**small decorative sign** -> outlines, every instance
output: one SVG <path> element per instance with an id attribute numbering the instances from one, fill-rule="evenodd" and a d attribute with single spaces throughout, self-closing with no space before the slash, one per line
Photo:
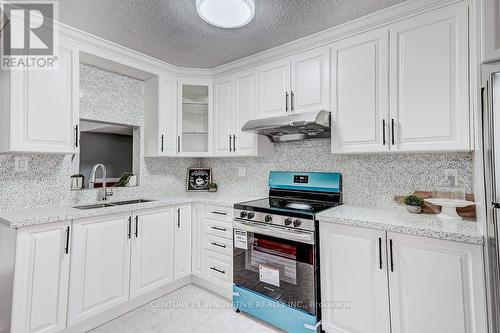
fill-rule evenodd
<path id="1" fill-rule="evenodd" d="M 211 168 L 189 168 L 187 178 L 187 191 L 208 191 L 211 180 Z"/>

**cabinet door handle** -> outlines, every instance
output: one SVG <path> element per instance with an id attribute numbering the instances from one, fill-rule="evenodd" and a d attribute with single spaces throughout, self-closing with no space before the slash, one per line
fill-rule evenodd
<path id="1" fill-rule="evenodd" d="M 218 269 L 215 267 L 210 267 L 211 270 L 224 274 L 225 274 L 225 271 L 223 270 Z"/>
<path id="2" fill-rule="evenodd" d="M 67 226 L 66 231 L 66 239 L 65 250 L 65 254 L 68 254 L 69 252 L 70 235 L 70 226 Z"/>
<path id="3" fill-rule="evenodd" d="M 79 142 L 79 125 L 75 125 L 75 148 L 78 148 Z"/>
<path id="4" fill-rule="evenodd" d="M 138 238 L 138 221 L 139 219 L 137 214 L 135 217 L 135 237 Z"/>
<path id="5" fill-rule="evenodd" d="M 211 242 L 211 245 L 223 248 L 226 248 L 226 245 L 217 243 L 218 242 Z"/>
<path id="6" fill-rule="evenodd" d="M 177 227 L 180 228 L 181 224 L 180 219 L 181 221 L 180 210 L 181 209 L 177 209 Z"/>
<path id="7" fill-rule="evenodd" d="M 229 152 L 232 152 L 232 144 L 231 135 L 229 135 Z"/>
<path id="8" fill-rule="evenodd" d="M 131 238 L 131 230 L 132 218 L 133 217 L 129 216 L 128 221 L 128 233 L 127 235 L 130 240 Z"/>
<path id="9" fill-rule="evenodd" d="M 391 272 L 394 272 L 394 268 L 393 251 L 393 242 L 391 238 L 390 241 L 390 252 L 391 268 Z"/>
<path id="10" fill-rule="evenodd" d="M 178 136 L 177 141 L 177 152 L 180 153 L 180 136 Z"/>
<path id="11" fill-rule="evenodd" d="M 236 152 L 236 136 L 235 135 L 231 136 L 233 137 L 233 151 Z"/>
<path id="12" fill-rule="evenodd" d="M 382 121 L 382 128 L 383 130 L 382 137 L 383 144 L 385 147 L 386 143 L 386 121 L 384 118 Z"/>
<path id="13" fill-rule="evenodd" d="M 294 97 L 295 95 L 293 91 L 292 90 L 290 95 L 291 97 L 291 112 L 294 112 L 294 107 L 295 109 L 294 104 L 295 104 L 294 101 Z"/>
<path id="14" fill-rule="evenodd" d="M 289 95 L 287 91 L 285 94 L 285 109 L 287 110 L 284 110 L 288 113 L 289 106 L 288 105 L 288 101 Z"/>
<path id="15" fill-rule="evenodd" d="M 165 151 L 164 150 L 164 136 L 162 133 L 161 138 L 161 152 Z"/>
<path id="16" fill-rule="evenodd" d="M 225 212 L 213 211 L 210 213 L 215 214 L 222 215 L 226 216 L 228 214 Z"/>
<path id="17" fill-rule="evenodd" d="M 226 232 L 227 229 L 214 226 L 212 226 L 211 229 L 221 231 Z"/>
<path id="18" fill-rule="evenodd" d="M 391 137 L 392 145 L 395 145 L 395 122 L 393 118 L 391 120 Z"/>
<path id="19" fill-rule="evenodd" d="M 379 247 L 379 269 L 383 269 L 382 252 L 382 239 L 383 238 L 379 237 L 379 245 L 378 243 Z"/>

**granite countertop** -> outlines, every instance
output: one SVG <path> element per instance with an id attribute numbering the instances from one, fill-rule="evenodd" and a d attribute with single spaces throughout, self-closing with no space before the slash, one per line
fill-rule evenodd
<path id="1" fill-rule="evenodd" d="M 406 211 L 405 207 L 390 209 L 369 208 L 346 205 L 342 205 L 322 212 L 317 215 L 319 221 L 325 223 L 334 223 L 396 232 L 466 243 L 483 245 L 484 239 L 483 233 L 478 223 L 470 220 L 456 221 L 443 221 L 437 218 L 436 215 L 422 214 L 411 214 Z"/>
<path id="2" fill-rule="evenodd" d="M 238 194 L 198 193 L 188 193 L 185 192 L 166 195 L 148 196 L 141 196 L 141 199 L 156 200 L 150 202 L 110 207 L 82 210 L 74 208 L 71 206 L 58 206 L 42 208 L 36 208 L 6 211 L 0 211 L 0 223 L 12 228 L 16 228 L 42 224 L 52 223 L 88 217 L 99 216 L 110 214 L 123 213 L 146 209 L 190 203 L 198 203 L 214 205 L 232 208 L 235 203 L 250 200 L 258 199 L 258 197 Z M 118 200 L 110 200 L 105 203 L 110 203 L 127 200 L 127 198 L 123 198 Z M 128 198 L 132 200 L 137 198 Z"/>

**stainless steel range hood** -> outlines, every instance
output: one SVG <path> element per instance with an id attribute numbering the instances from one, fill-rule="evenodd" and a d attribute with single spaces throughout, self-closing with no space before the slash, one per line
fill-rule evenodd
<path id="1" fill-rule="evenodd" d="M 299 140 L 303 140 L 319 138 L 326 138 L 330 137 L 331 131 L 331 127 L 330 112 L 322 110 L 298 114 L 275 117 L 269 118 L 250 120 L 242 127 L 242 131 L 254 133 L 268 137 L 271 142 L 281 142 Z"/>

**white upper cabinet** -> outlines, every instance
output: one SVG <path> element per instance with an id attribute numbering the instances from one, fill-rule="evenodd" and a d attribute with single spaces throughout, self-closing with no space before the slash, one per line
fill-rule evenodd
<path id="1" fill-rule="evenodd" d="M 175 206 L 175 223 L 174 230 L 175 228 L 174 237 L 174 279 L 178 279 L 191 275 L 191 270 L 192 260 L 191 256 L 192 252 L 191 245 L 191 205 Z"/>
<path id="2" fill-rule="evenodd" d="M 1 101 L 0 120 L 0 152 L 32 152 L 55 153 L 78 153 L 79 95 L 79 54 L 77 49 L 62 43 L 59 49 L 57 69 L 51 70 L 0 70 L 0 97 Z"/>
<path id="3" fill-rule="evenodd" d="M 289 112 L 290 106 L 290 60 L 288 59 L 281 59 L 261 66 L 259 70 L 259 91 L 260 101 L 259 116 L 262 118 L 285 115 Z"/>
<path id="4" fill-rule="evenodd" d="M 130 270 L 131 226 L 132 222 L 129 215 L 110 215 L 105 217 L 98 217 L 79 220 L 73 223 L 72 249 L 68 319 L 68 325 L 75 324 L 128 301 L 129 297 L 129 278 Z"/>
<path id="5" fill-rule="evenodd" d="M 212 80 L 206 79 L 182 79 L 178 81 L 178 110 L 177 151 L 179 155 L 188 156 L 209 156 L 211 152 L 213 136 L 212 129 L 213 124 L 212 105 L 213 101 Z"/>
<path id="6" fill-rule="evenodd" d="M 234 128 L 234 117 L 235 113 L 234 96 L 234 81 L 232 76 L 227 76 L 214 80 L 214 104 L 215 108 L 214 117 L 214 143 L 215 141 L 214 154 L 217 156 L 229 156 L 234 150 L 233 142 Z"/>
<path id="7" fill-rule="evenodd" d="M 336 153 L 389 151 L 388 133 L 389 87 L 389 65 L 388 61 L 389 53 L 389 32 L 386 28 L 363 34 L 334 43 L 331 48 L 332 80 L 332 152 Z"/>
<path id="8" fill-rule="evenodd" d="M 19 230 L 17 236 L 17 244 L 11 330 L 12 333 L 25 332 L 57 332 L 66 328 L 66 309 L 67 305 L 70 262 L 69 243 L 70 221 L 53 225 L 48 225 L 25 228 Z"/>
<path id="9" fill-rule="evenodd" d="M 390 80 L 391 138 L 391 149 L 399 151 L 434 151 L 438 150 L 465 151 L 471 149 L 470 132 L 468 61 L 468 24 L 467 5 L 460 3 L 402 21 L 390 26 L 391 36 L 390 70 L 391 76 Z"/>
<path id="10" fill-rule="evenodd" d="M 486 333 L 485 304 L 482 250 L 480 246 L 393 233 L 388 233 L 389 244 L 388 253 L 393 264 L 389 270 L 389 279 L 392 333 L 450 332 L 457 333 Z"/>
<path id="11" fill-rule="evenodd" d="M 482 31 L 483 39 L 483 60 L 486 61 L 500 60 L 500 0 L 483 0 L 482 3 L 483 13 L 482 17 L 483 21 L 482 20 L 483 27 Z"/>
<path id="12" fill-rule="evenodd" d="M 174 220 L 175 222 L 174 208 L 158 209 L 141 212 L 133 216 L 133 226 L 130 281 L 130 299 L 134 298 L 167 284 L 173 280 L 174 242 Z"/>
<path id="13" fill-rule="evenodd" d="M 260 98 L 259 117 L 263 118 L 304 112 L 318 110 L 329 110 L 330 106 L 330 60 L 328 47 L 322 47 L 298 54 L 289 58 L 281 59 L 261 66 L 259 70 L 259 90 Z"/>
<path id="14" fill-rule="evenodd" d="M 333 224 L 320 223 L 321 286 L 322 304 L 334 305 L 339 302 L 348 301 L 350 308 L 345 308 L 330 306 L 322 308 L 322 327 L 326 332 L 345 333 L 390 333 L 390 322 L 387 277 L 387 264 L 385 246 L 385 231 L 366 229 Z"/>
<path id="15" fill-rule="evenodd" d="M 328 47 L 323 47 L 295 55 L 291 60 L 291 80 L 290 103 L 290 112 L 294 114 L 318 110 L 330 110 L 330 51 Z"/>
<path id="16" fill-rule="evenodd" d="M 267 154 L 271 152 L 273 147 L 272 143 L 266 138 L 252 133 L 244 132 L 241 130 L 245 123 L 250 120 L 258 118 L 258 73 L 256 69 L 243 71 L 218 78 L 214 82 L 214 134 L 215 138 L 214 151 L 214 156 L 253 156 Z"/>
<path id="17" fill-rule="evenodd" d="M 164 76 L 163 78 L 155 77 L 145 81 L 144 88 L 144 106 L 145 118 L 144 120 L 145 156 L 173 156 L 177 155 L 177 98 L 177 82 L 176 78 Z"/>

